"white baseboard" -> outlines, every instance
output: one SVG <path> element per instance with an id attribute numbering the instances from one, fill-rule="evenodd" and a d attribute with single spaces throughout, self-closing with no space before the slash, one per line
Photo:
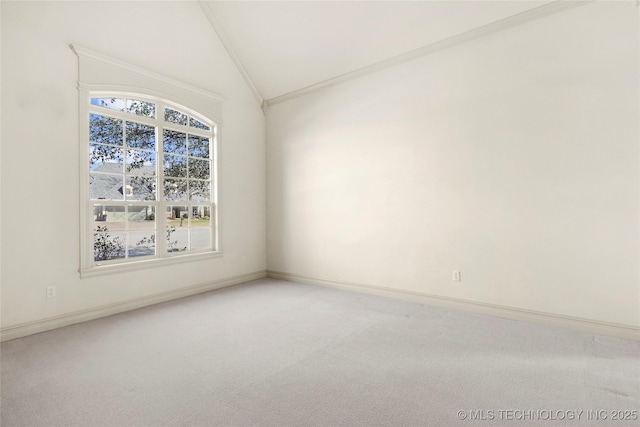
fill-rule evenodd
<path id="1" fill-rule="evenodd" d="M 640 328 L 633 326 L 609 323 L 592 320 L 477 302 L 358 283 L 341 282 L 275 271 L 267 270 L 227 278 L 117 303 L 31 322 L 14 325 L 0 329 L 0 341 L 5 341 L 115 314 L 167 301 L 266 277 L 311 284 L 406 300 L 424 304 L 505 318 L 542 324 L 595 334 L 640 341 Z"/>
<path id="2" fill-rule="evenodd" d="M 78 323 L 87 321 L 171 300 L 234 285 L 252 280 L 263 278 L 267 276 L 266 271 L 262 270 L 255 272 L 236 276 L 174 290 L 164 292 L 108 305 L 43 319 L 36 321 L 19 324 L 0 329 L 0 341 L 5 341 Z"/>
<path id="3" fill-rule="evenodd" d="M 317 285 L 347 290 L 369 294 L 406 300 L 423 304 L 493 316 L 498 317 L 541 324 L 579 331 L 597 335 L 602 335 L 625 339 L 640 341 L 640 327 L 598 321 L 510 307 L 428 294 L 358 283 L 341 282 L 310 277 L 277 271 L 267 270 L 268 277 L 290 281 Z"/>

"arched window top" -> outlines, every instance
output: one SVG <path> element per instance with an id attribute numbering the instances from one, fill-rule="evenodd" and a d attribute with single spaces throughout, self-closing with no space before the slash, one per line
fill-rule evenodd
<path id="1" fill-rule="evenodd" d="M 144 101 L 135 97 L 128 98 L 120 97 L 91 97 L 91 105 L 102 107 L 118 111 L 124 111 L 133 114 L 152 118 L 156 118 L 156 105 L 154 102 Z"/>
<path id="2" fill-rule="evenodd" d="M 216 125 L 212 120 L 185 106 L 164 99 L 136 94 L 127 94 L 123 93 L 109 96 L 106 94 L 97 94 L 91 90 L 90 106 L 103 108 L 114 111 L 122 112 L 152 119 L 160 119 L 169 124 L 174 124 L 201 130 L 208 131 Z"/>

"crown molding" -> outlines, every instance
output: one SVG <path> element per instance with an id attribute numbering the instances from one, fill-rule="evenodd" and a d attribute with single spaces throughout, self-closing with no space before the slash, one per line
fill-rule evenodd
<path id="1" fill-rule="evenodd" d="M 217 20 L 207 1 L 203 0 L 198 0 L 200 6 L 208 20 L 230 57 L 232 61 L 243 78 L 256 99 L 261 108 L 265 111 L 264 106 L 264 100 L 243 65 L 240 59 L 236 53 Z"/>
<path id="2" fill-rule="evenodd" d="M 340 75 L 269 99 L 265 101 L 265 111 L 270 106 L 308 94 L 329 86 L 347 81 L 397 65 L 470 42 L 520 25 L 580 6 L 591 3 L 597 0 L 578 0 L 574 1 L 556 0 L 551 2 L 517 14 L 476 28 L 404 53 L 363 67 Z"/>

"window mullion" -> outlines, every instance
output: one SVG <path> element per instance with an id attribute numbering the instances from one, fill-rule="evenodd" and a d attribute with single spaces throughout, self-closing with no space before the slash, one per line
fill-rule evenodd
<path id="1" fill-rule="evenodd" d="M 124 258 L 127 259 L 129 258 L 130 236 L 129 217 L 129 206 L 125 201 L 124 212 L 124 254 Z M 126 176 L 125 178 L 125 186 L 126 184 Z M 126 194 L 125 197 L 126 200 Z"/>
<path id="2" fill-rule="evenodd" d="M 150 117 L 133 114 L 116 110 L 96 108 L 89 107 L 88 112 L 93 114 L 97 114 L 101 116 L 109 117 L 131 122 L 149 125 L 150 126 L 155 126 L 158 120 Z"/>
<path id="3" fill-rule="evenodd" d="M 158 134 L 156 138 L 156 145 L 157 187 L 156 195 L 158 203 L 158 211 L 156 215 L 157 224 L 156 248 L 158 257 L 167 257 L 167 242 L 166 238 L 167 222 L 167 214 L 166 216 L 167 205 L 164 198 L 164 151 L 163 146 L 164 124 L 163 119 L 164 103 L 158 101 L 156 113 L 157 120 L 156 124 Z"/>
<path id="4" fill-rule="evenodd" d="M 89 200 L 85 207 L 85 216 L 89 216 L 91 220 L 85 222 L 85 226 L 84 228 L 86 235 L 85 241 L 87 246 L 84 256 L 86 256 L 86 264 L 91 265 L 96 265 L 96 262 L 94 258 L 95 249 L 94 246 L 94 205 L 95 201 Z"/>

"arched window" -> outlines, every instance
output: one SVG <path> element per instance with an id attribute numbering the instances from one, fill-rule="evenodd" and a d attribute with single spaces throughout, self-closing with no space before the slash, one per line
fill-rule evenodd
<path id="1" fill-rule="evenodd" d="M 88 176 L 87 201 L 90 205 L 86 212 L 89 216 L 92 258 L 89 265 L 98 266 L 211 251 L 216 251 L 216 204 L 216 169 L 215 165 L 216 125 L 209 119 L 184 107 L 162 99 L 119 93 L 90 93 L 88 114 L 85 118 L 88 129 Z"/>
<path id="2" fill-rule="evenodd" d="M 223 99 L 218 95 L 145 69 L 75 45 L 71 47 L 79 57 L 80 201 L 80 273 L 82 277 L 131 270 L 155 265 L 203 259 L 222 255 L 219 228 L 218 161 L 217 155 Z"/>

